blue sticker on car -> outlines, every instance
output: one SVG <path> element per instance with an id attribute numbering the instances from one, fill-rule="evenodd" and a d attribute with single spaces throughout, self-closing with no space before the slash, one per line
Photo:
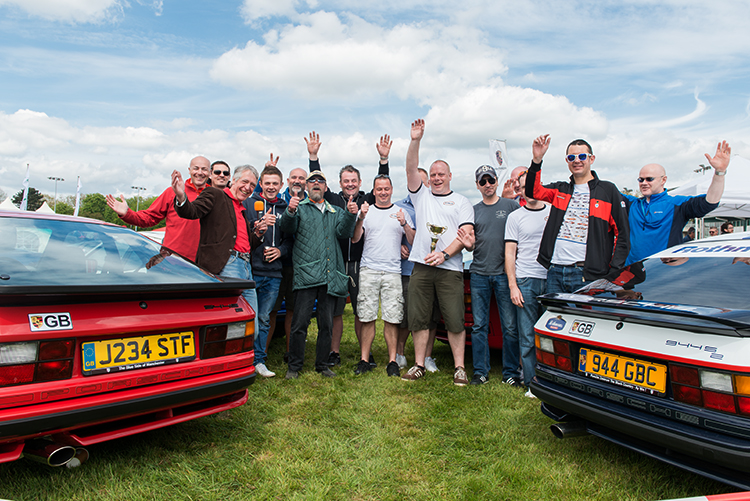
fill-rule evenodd
<path id="1" fill-rule="evenodd" d="M 563 319 L 558 318 L 554 317 L 556 318 L 551 318 L 547 321 L 546 326 L 549 330 L 554 331 L 559 331 L 563 329 L 565 327 L 566 323 Z"/>

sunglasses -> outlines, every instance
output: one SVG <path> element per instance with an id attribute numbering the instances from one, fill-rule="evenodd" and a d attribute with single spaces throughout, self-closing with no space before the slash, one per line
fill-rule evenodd
<path id="1" fill-rule="evenodd" d="M 588 158 L 592 156 L 592 154 L 588 153 L 581 153 L 576 155 L 574 154 L 570 154 L 565 157 L 568 163 L 569 162 L 573 162 L 577 159 L 581 161 L 585 161 Z"/>
<path id="2" fill-rule="evenodd" d="M 230 175 L 230 171 L 215 170 L 214 169 L 213 174 L 218 176 L 219 175 L 228 176 Z"/>
<path id="3" fill-rule="evenodd" d="M 640 184 L 641 183 L 645 181 L 650 182 L 648 183 L 655 181 L 653 180 L 658 179 L 658 177 L 638 177 L 637 180 Z"/>
<path id="4" fill-rule="evenodd" d="M 492 185 L 496 184 L 496 179 L 493 178 L 489 176 L 484 176 L 479 182 L 479 186 L 484 186 L 488 183 Z"/>
<path id="5" fill-rule="evenodd" d="M 315 177 L 308 180 L 307 181 L 308 183 L 317 184 L 324 184 L 327 182 L 323 179 L 318 177 Z"/>

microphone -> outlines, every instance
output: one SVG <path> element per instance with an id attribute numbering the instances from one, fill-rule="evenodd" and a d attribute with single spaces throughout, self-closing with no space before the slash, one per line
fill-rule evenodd
<path id="1" fill-rule="evenodd" d="M 258 219 L 262 218 L 264 214 L 264 202 L 259 200 L 254 202 L 254 209 L 258 214 Z"/>

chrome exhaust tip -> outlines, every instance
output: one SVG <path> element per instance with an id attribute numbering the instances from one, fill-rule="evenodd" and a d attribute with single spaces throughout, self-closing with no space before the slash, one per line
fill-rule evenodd
<path id="1" fill-rule="evenodd" d="M 71 446 L 58 443 L 43 439 L 35 439 L 26 442 L 23 451 L 23 456 L 38 462 L 44 463 L 53 467 L 57 467 L 65 465 L 75 457 L 76 453 L 76 449 Z"/>

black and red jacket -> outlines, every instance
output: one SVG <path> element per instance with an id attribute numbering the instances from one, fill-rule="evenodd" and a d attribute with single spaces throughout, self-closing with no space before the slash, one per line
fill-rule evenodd
<path id="1" fill-rule="evenodd" d="M 628 215 L 621 194 L 613 183 L 600 180 L 594 171 L 590 171 L 594 179 L 588 182 L 590 192 L 589 221 L 583 274 L 585 281 L 605 278 L 611 281 L 616 279 L 624 265 L 630 249 Z M 557 182 L 541 186 L 541 163 L 537 164 L 532 162 L 527 174 L 526 196 L 551 204 L 550 216 L 544 230 L 537 261 L 545 267 L 549 268 L 559 232 L 574 189 L 574 180 L 572 175 L 569 182 Z"/>

